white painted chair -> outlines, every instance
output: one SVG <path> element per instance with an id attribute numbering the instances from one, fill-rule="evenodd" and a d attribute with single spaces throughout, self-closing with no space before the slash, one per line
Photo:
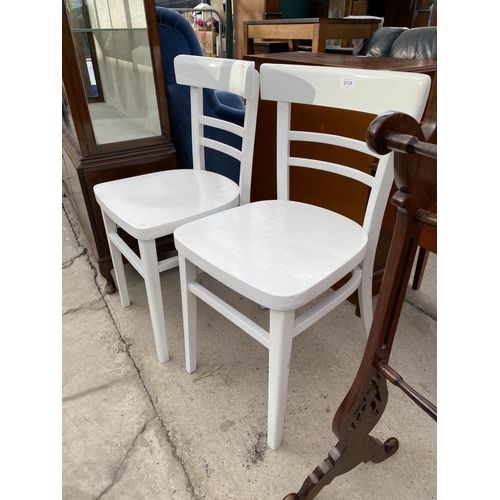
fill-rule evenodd
<path id="1" fill-rule="evenodd" d="M 182 224 L 249 202 L 252 164 L 259 90 L 259 75 L 252 62 L 184 55 L 178 55 L 174 62 L 177 83 L 191 86 L 191 111 L 193 154 L 193 169 L 180 169 L 142 175 L 99 184 L 94 187 L 95 196 L 101 208 L 112 258 L 116 282 L 123 307 L 130 305 L 122 258 L 122 254 L 145 280 L 147 295 L 158 359 L 163 363 L 169 359 L 159 273 L 179 265 L 177 256 L 158 262 L 155 239 L 172 234 Z M 203 116 L 203 88 L 228 91 L 239 95 L 246 100 L 246 109 L 243 127 L 221 120 Z M 211 148 L 222 152 L 240 161 L 240 172 L 239 185 L 224 176 L 204 170 L 204 148 Z M 204 137 L 204 126 L 216 127 L 242 137 L 241 151 L 227 145 Z M 140 254 L 139 258 L 118 234 L 118 227 L 138 240 Z"/>
<path id="2" fill-rule="evenodd" d="M 283 429 L 292 339 L 341 303 L 357 290 L 365 329 L 368 334 L 372 320 L 372 278 L 374 258 L 382 219 L 393 179 L 392 153 L 380 157 L 375 176 L 342 165 L 290 156 L 290 141 L 305 141 L 335 145 L 366 153 L 368 166 L 374 159 L 365 142 L 339 136 L 290 130 L 291 103 L 326 106 L 364 112 L 376 115 L 389 110 L 403 111 L 419 120 L 423 113 L 430 86 L 430 77 L 418 74 L 308 66 L 263 64 L 260 71 L 262 100 L 277 101 L 277 152 L 278 200 L 251 203 L 184 225 L 174 232 L 175 245 L 179 253 L 187 372 L 196 370 L 196 299 L 200 298 L 269 349 L 268 434 L 268 445 L 272 450 L 280 447 Z M 352 178 L 371 187 L 364 221 L 362 226 L 334 212 L 308 204 L 289 201 L 289 165 L 325 170 Z M 197 267 L 240 294 L 271 310 L 269 332 L 257 325 L 196 281 Z M 295 311 L 329 289 L 352 271 L 349 281 L 299 317 L 295 319 Z"/>

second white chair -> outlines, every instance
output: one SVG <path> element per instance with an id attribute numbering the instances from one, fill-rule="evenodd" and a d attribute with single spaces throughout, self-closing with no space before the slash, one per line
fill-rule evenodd
<path id="1" fill-rule="evenodd" d="M 259 86 L 259 74 L 254 68 L 254 62 L 185 55 L 178 55 L 174 62 L 177 83 L 191 86 L 191 92 L 191 113 L 193 156 L 194 169 L 179 169 L 137 176 L 99 184 L 94 187 L 95 196 L 101 208 L 112 259 L 116 281 L 122 304 L 126 308 L 130 303 L 122 258 L 122 254 L 145 280 L 146 289 L 158 359 L 165 363 L 169 358 L 159 273 L 179 265 L 177 256 L 158 262 L 155 239 L 172 234 L 182 224 L 249 202 Z M 236 94 L 247 100 L 243 127 L 225 121 L 203 116 L 203 88 L 222 90 Z M 216 149 L 240 161 L 240 174 L 239 185 L 224 176 L 204 170 L 204 148 Z M 242 137 L 241 150 L 204 137 L 204 127 L 216 127 Z M 140 258 L 118 234 L 118 227 L 138 240 Z"/>
<path id="2" fill-rule="evenodd" d="M 290 141 L 306 141 L 331 145 L 366 153 L 367 168 L 373 161 L 373 155 L 364 142 L 342 136 L 290 130 L 292 103 L 337 108 L 376 115 L 389 110 L 402 111 L 419 120 L 424 110 L 430 86 L 430 78 L 424 75 L 383 71 L 356 70 L 311 66 L 262 64 L 261 69 L 261 99 L 277 101 L 277 153 L 278 199 L 247 204 L 182 226 L 174 232 L 175 245 L 179 252 L 187 370 L 192 373 L 196 368 L 196 299 L 200 298 L 269 349 L 268 430 L 268 446 L 276 450 L 281 444 L 293 338 L 331 311 L 357 290 L 366 333 L 370 330 L 372 318 L 372 279 L 374 259 L 382 219 L 393 179 L 392 153 L 380 157 L 375 176 L 340 164 L 290 156 Z M 339 214 L 316 206 L 289 200 L 289 166 L 318 169 L 348 177 L 371 187 L 363 226 Z M 269 332 L 262 328 L 197 282 L 197 267 L 238 293 L 270 310 Z M 295 311 L 325 292 L 351 272 L 353 276 L 342 286 L 296 319 Z"/>

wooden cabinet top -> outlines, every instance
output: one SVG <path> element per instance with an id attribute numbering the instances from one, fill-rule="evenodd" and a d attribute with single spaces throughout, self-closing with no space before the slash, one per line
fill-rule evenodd
<path id="1" fill-rule="evenodd" d="M 437 71 L 437 61 L 409 59 L 401 59 L 395 58 L 358 56 L 339 54 L 300 52 L 284 52 L 282 53 L 252 54 L 244 56 L 244 59 L 255 61 L 257 65 L 265 63 L 292 64 L 297 64 L 354 68 L 365 69 L 428 73 L 432 73 Z"/>

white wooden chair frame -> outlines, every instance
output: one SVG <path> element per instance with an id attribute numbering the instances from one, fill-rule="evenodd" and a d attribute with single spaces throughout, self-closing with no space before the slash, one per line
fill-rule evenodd
<path id="1" fill-rule="evenodd" d="M 339 164 L 290 156 L 290 141 L 306 141 L 333 145 L 351 149 L 374 156 L 364 142 L 336 135 L 290 130 L 291 103 L 326 106 L 370 113 L 377 115 L 390 109 L 404 112 L 419 120 L 423 113 L 430 87 L 430 77 L 418 74 L 290 65 L 262 64 L 261 69 L 261 99 L 277 101 L 277 158 L 278 200 L 250 203 L 184 226 L 174 232 L 175 245 L 179 253 L 187 370 L 192 373 L 196 368 L 196 299 L 201 299 L 269 349 L 268 440 L 270 449 L 277 449 L 281 445 L 292 343 L 293 338 L 331 311 L 357 290 L 365 330 L 368 335 L 372 320 L 372 280 L 374 257 L 382 219 L 393 179 L 393 153 L 377 156 L 379 163 L 375 176 Z M 332 212 L 310 205 L 289 201 L 289 166 L 312 168 L 343 175 L 371 187 L 363 226 Z M 308 221 L 325 223 L 324 232 L 335 226 L 338 230 L 337 247 L 353 254 L 347 256 L 332 254 L 331 258 L 335 263 L 327 266 L 323 277 L 321 266 L 314 261 L 318 258 L 315 245 L 324 247 L 330 235 L 317 234 L 308 254 L 296 255 L 297 266 L 304 270 L 304 287 L 300 287 L 300 278 L 283 276 L 271 268 L 268 276 L 259 268 L 273 251 L 278 255 L 287 253 L 294 244 L 293 236 L 272 239 L 282 211 L 284 221 L 295 221 L 306 233 Z M 269 331 L 263 329 L 196 281 L 197 267 L 240 294 L 271 310 Z M 349 273 L 353 275 L 345 284 L 299 317 L 295 318 L 295 310 L 310 302 Z M 205 251 L 205 242 L 208 237 L 215 246 L 220 242 L 216 250 Z M 284 285 L 278 293 L 276 284 L 282 277 Z M 297 292 L 288 290 L 297 284 Z M 294 272 L 284 268 L 283 274 Z M 329 261 L 323 256 L 323 265 Z"/>
<path id="2" fill-rule="evenodd" d="M 101 207 L 114 270 L 115 279 L 123 307 L 128 307 L 130 303 L 122 258 L 122 254 L 145 280 L 146 289 L 158 359 L 163 363 L 169 359 L 164 313 L 159 273 L 178 266 L 178 256 L 158 261 L 155 239 L 171 234 L 182 224 L 249 202 L 252 164 L 259 90 L 259 75 L 252 62 L 184 55 L 178 55 L 174 61 L 177 83 L 190 86 L 193 157 L 194 169 L 172 170 L 138 176 L 99 184 L 94 187 L 96 198 Z M 225 121 L 203 116 L 203 88 L 228 91 L 239 95 L 247 101 L 243 127 Z M 240 174 L 239 185 L 221 175 L 205 171 L 204 148 L 212 148 L 240 160 Z M 241 151 L 220 142 L 204 138 L 204 126 L 216 127 L 242 137 Z M 119 227 L 138 240 L 140 258 L 118 234 Z"/>

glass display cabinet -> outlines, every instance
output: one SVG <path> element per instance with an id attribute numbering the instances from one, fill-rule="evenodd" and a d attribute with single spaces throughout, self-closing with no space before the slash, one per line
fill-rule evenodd
<path id="1" fill-rule="evenodd" d="M 107 281 L 106 290 L 109 294 L 116 289 L 111 273 L 112 265 L 100 210 L 93 193 L 94 184 L 146 173 L 176 168 L 176 158 L 171 139 L 165 89 L 158 38 L 154 0 L 62 0 L 62 135 L 63 189 L 82 228 L 99 267 L 100 273 Z M 158 242 L 159 255 L 173 250 L 172 238 Z M 134 247 L 134 242 L 127 241 Z"/>

